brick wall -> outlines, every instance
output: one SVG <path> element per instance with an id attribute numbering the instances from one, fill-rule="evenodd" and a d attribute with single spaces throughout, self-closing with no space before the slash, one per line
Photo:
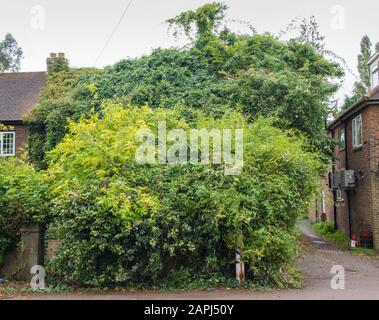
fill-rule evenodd
<path id="1" fill-rule="evenodd" d="M 349 235 L 349 222 L 348 203 L 348 199 L 347 192 L 342 191 L 342 199 L 336 203 L 336 220 L 337 228 L 343 231 Z M 335 151 L 336 156 L 335 165 L 335 171 L 340 171 L 346 169 L 346 148 L 341 150 L 337 144 Z M 337 142 L 338 140 L 340 130 L 345 129 L 345 125 L 342 124 L 336 128 L 333 133 L 333 137 Z M 347 147 L 349 148 L 350 145 L 348 145 L 349 141 L 345 141 Z M 346 132 L 347 128 L 346 127 L 345 134 L 347 136 Z"/>
<path id="2" fill-rule="evenodd" d="M 379 105 L 374 106 L 370 106 L 370 121 L 369 132 L 368 132 L 370 140 L 370 167 L 371 189 L 371 215 L 373 231 L 373 236 L 374 244 L 375 248 L 379 249 Z"/>
<path id="3" fill-rule="evenodd" d="M 349 209 L 350 207 L 351 229 L 352 233 L 358 236 L 369 233 L 373 234 L 375 247 L 379 249 L 379 175 L 378 171 L 379 155 L 379 110 L 378 106 L 371 105 L 352 115 L 336 128 L 333 133 L 336 140 L 338 139 L 338 131 L 345 127 L 346 142 L 346 146 L 345 150 L 339 150 L 338 144 L 335 151 L 337 158 L 335 162 L 335 171 L 348 170 L 354 170 L 357 178 L 357 187 L 355 191 L 342 191 L 342 196 L 343 200 L 337 203 L 337 224 L 338 228 L 349 234 Z M 352 134 L 352 120 L 360 114 L 362 115 L 362 130 L 363 144 L 361 148 L 353 149 Z"/>
<path id="4" fill-rule="evenodd" d="M 24 125 L 15 125 L 13 126 L 16 134 L 15 141 L 16 139 L 16 156 L 18 157 L 26 150 L 27 146 L 27 142 L 29 133 L 29 129 L 28 126 Z"/>

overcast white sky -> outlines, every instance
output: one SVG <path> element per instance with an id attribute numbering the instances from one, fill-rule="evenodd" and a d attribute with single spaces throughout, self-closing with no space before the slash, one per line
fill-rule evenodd
<path id="1" fill-rule="evenodd" d="M 0 38 L 3 38 L 6 32 L 12 33 L 23 49 L 25 58 L 22 62 L 22 71 L 37 71 L 46 70 L 45 59 L 50 52 L 65 52 L 69 59 L 71 65 L 77 67 L 92 66 L 108 38 L 129 0 L 0 0 Z M 308 17 L 313 14 L 317 17 L 328 47 L 346 60 L 351 69 L 356 72 L 356 62 L 361 37 L 367 33 L 373 42 L 379 42 L 379 0 L 319 0 L 315 1 L 299 0 L 282 1 L 278 0 L 230 0 L 225 2 L 229 7 L 227 19 L 238 19 L 249 21 L 260 32 L 278 33 L 282 29 L 295 17 Z M 167 27 L 163 22 L 185 10 L 194 9 L 209 1 L 203 0 L 134 0 L 120 26 L 96 66 L 100 67 L 114 63 L 122 58 L 139 56 L 150 52 L 152 48 L 176 45 L 175 39 L 167 33 Z M 344 91 L 348 92 L 352 87 L 354 77 L 347 75 Z M 233 24 L 232 27 L 239 28 L 239 24 Z"/>

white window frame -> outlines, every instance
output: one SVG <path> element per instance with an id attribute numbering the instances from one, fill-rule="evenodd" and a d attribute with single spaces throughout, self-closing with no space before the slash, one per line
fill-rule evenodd
<path id="1" fill-rule="evenodd" d="M 338 143 L 339 151 L 341 151 L 345 150 L 346 146 L 346 137 L 345 130 L 346 129 L 342 128 L 338 131 Z M 343 146 L 341 146 L 342 139 L 340 138 L 343 137 Z"/>
<path id="2" fill-rule="evenodd" d="M 362 115 L 360 114 L 352 120 L 352 135 L 353 149 L 356 149 L 362 147 L 363 143 L 363 139 L 362 120 Z M 358 130 L 360 124 L 360 133 L 358 136 Z"/>
<path id="3" fill-rule="evenodd" d="M 16 146 L 16 135 L 15 131 L 0 131 L 0 157 L 13 157 L 15 156 Z M 12 153 L 8 154 L 4 154 L 3 149 L 3 140 L 4 134 L 12 134 L 13 136 L 13 148 Z"/>

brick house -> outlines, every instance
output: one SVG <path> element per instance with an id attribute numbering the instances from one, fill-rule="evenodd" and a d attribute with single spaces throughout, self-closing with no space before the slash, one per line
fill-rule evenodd
<path id="1" fill-rule="evenodd" d="M 311 219 L 320 218 L 333 222 L 336 228 L 342 230 L 351 237 L 355 235 L 362 245 L 369 247 L 373 246 L 379 250 L 379 51 L 369 61 L 371 76 L 371 91 L 327 125 L 328 134 L 336 141 L 335 154 L 336 155 L 332 168 L 323 184 L 321 199 L 316 202 L 316 209 L 311 215 Z"/>
<path id="2" fill-rule="evenodd" d="M 47 77 L 46 72 L 29 72 L 25 73 L 0 73 L 0 157 L 21 156 L 27 142 L 28 132 L 28 127 L 23 123 L 23 119 L 31 110 L 38 100 L 41 89 L 45 85 Z"/>
<path id="3" fill-rule="evenodd" d="M 60 69 L 65 66 L 69 67 L 69 63 L 64 53 L 50 53 L 50 56 L 46 59 L 47 67 L 47 72 L 0 73 L 0 157 L 20 156 L 25 149 L 28 138 L 29 132 L 28 126 L 24 124 L 23 119 L 27 116 L 38 101 L 41 90 L 45 86 L 47 79 L 47 75 Z"/>

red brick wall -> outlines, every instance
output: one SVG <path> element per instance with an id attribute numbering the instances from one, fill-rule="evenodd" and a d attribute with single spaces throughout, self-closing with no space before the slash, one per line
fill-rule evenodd
<path id="1" fill-rule="evenodd" d="M 370 141 L 370 167 L 371 189 L 372 194 L 371 209 L 371 214 L 373 233 L 374 242 L 374 246 L 379 250 L 379 105 L 370 107 L 370 128 L 368 133 Z"/>
<path id="2" fill-rule="evenodd" d="M 354 170 L 357 177 L 357 187 L 356 191 L 342 191 L 343 197 L 343 201 L 337 203 L 337 227 L 349 234 L 349 197 L 350 199 L 350 209 L 352 233 L 358 236 L 363 232 L 373 232 L 376 249 L 379 248 L 379 175 L 378 171 L 379 155 L 379 107 L 371 105 L 365 108 L 361 111 L 353 115 L 342 124 L 334 130 L 334 136 L 337 141 L 339 130 L 346 125 L 346 150 L 340 151 L 337 144 L 335 152 L 337 156 L 335 164 L 336 171 L 340 171 L 345 169 Z M 352 140 L 352 120 L 361 113 L 362 116 L 362 125 L 363 147 L 354 150 Z M 347 151 L 347 164 L 345 157 Z"/>
<path id="3" fill-rule="evenodd" d="M 348 234 L 349 234 L 349 228 L 348 205 L 348 199 L 346 191 L 342 191 L 342 201 L 338 201 L 336 204 L 336 209 L 337 227 L 341 230 Z M 345 134 L 346 138 L 345 142 L 346 146 L 344 150 L 340 150 L 338 144 L 337 145 L 335 151 L 336 156 L 335 167 L 335 171 L 340 171 L 346 169 L 346 147 L 349 149 L 351 145 L 351 141 L 346 139 L 348 139 L 348 128 L 346 128 Z M 338 143 L 339 131 L 345 128 L 344 124 L 339 125 L 334 131 L 334 138 Z"/>
<path id="4" fill-rule="evenodd" d="M 14 127 L 13 125 L 16 134 L 15 138 L 16 142 L 16 156 L 18 157 L 26 150 L 27 146 L 27 142 L 29 133 L 29 129 L 28 126 L 24 125 L 15 125 Z"/>

